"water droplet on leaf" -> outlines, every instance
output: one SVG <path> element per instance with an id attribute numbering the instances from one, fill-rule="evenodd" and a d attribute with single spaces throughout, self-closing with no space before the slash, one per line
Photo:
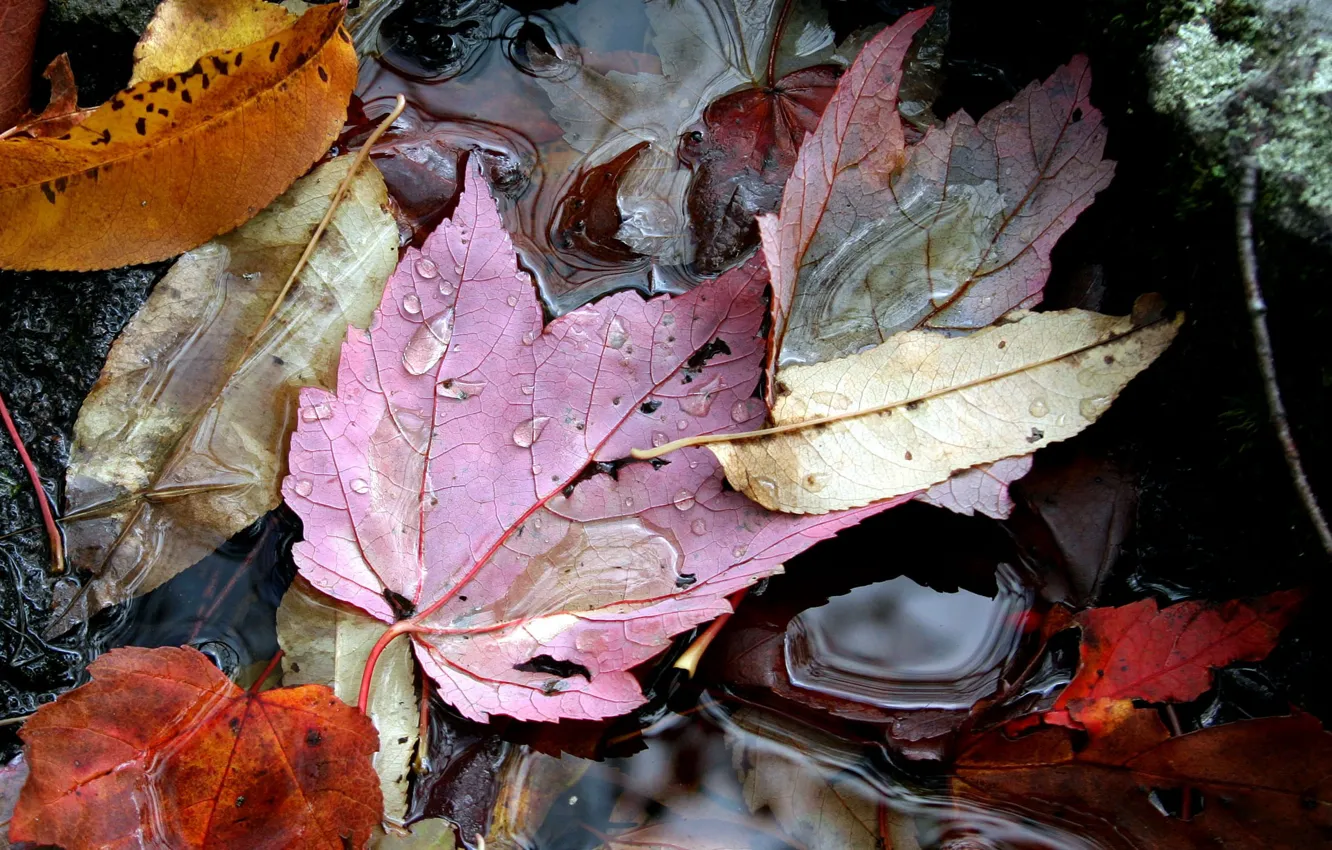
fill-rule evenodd
<path id="1" fill-rule="evenodd" d="M 431 279 L 438 276 L 438 267 L 435 262 L 427 258 L 418 258 L 415 264 L 415 269 L 418 275 L 427 279 Z"/>
<path id="2" fill-rule="evenodd" d="M 1029 412 L 1031 416 L 1038 418 L 1044 417 L 1048 412 L 1048 407 L 1046 403 L 1043 399 L 1034 399 L 1029 406 Z"/>
<path id="3" fill-rule="evenodd" d="M 675 494 L 672 501 L 676 508 L 681 511 L 687 511 L 695 505 L 695 497 L 693 493 L 687 490 L 682 489 Z"/>
<path id="4" fill-rule="evenodd" d="M 419 297 L 414 294 L 407 294 L 402 301 L 402 307 L 405 312 L 411 315 L 417 315 L 421 313 L 422 305 Z"/>
<path id="5" fill-rule="evenodd" d="M 519 424 L 514 430 L 512 435 L 514 443 L 521 448 L 529 448 L 534 444 L 549 421 L 550 417 L 544 416 L 538 416 Z"/>
<path id="6" fill-rule="evenodd" d="M 301 479 L 296 482 L 294 489 L 297 495 L 305 497 L 310 495 L 313 490 L 313 486 L 312 482 L 306 479 Z"/>
<path id="7" fill-rule="evenodd" d="M 418 327 L 408 342 L 403 352 L 402 361 L 405 369 L 412 375 L 421 375 L 433 368 L 441 361 L 448 348 L 452 336 L 453 328 L 454 310 L 450 308 L 443 311 Z"/>
<path id="8" fill-rule="evenodd" d="M 365 494 L 369 492 L 370 486 L 366 480 L 359 478 L 351 479 L 350 485 L 350 489 L 357 494 Z"/>
<path id="9" fill-rule="evenodd" d="M 617 317 L 613 318 L 608 327 L 606 338 L 606 343 L 608 347 L 617 350 L 621 349 L 624 345 L 628 338 L 628 334 L 621 320 Z"/>

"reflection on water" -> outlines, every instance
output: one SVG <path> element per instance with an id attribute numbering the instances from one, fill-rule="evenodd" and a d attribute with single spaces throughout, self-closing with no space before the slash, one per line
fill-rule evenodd
<path id="1" fill-rule="evenodd" d="M 481 1 L 452 4 L 408 2 L 388 20 L 381 34 L 382 59 L 363 66 L 358 93 L 366 120 L 351 128 L 343 142 L 355 146 L 401 92 L 409 100 L 406 114 L 375 152 L 375 159 L 405 215 L 411 238 L 422 239 L 452 208 L 467 155 L 479 162 L 500 201 L 501 211 L 524 266 L 534 274 L 549 310 L 561 314 L 608 291 L 633 287 L 645 293 L 683 290 L 694 282 L 682 266 L 654 262 L 621 241 L 616 192 L 622 173 L 641 148 L 594 168 L 580 168 L 584 156 L 565 141 L 563 128 L 550 116 L 550 102 L 541 83 L 584 67 L 604 72 L 660 71 L 649 46 L 647 19 L 639 5 L 611 0 L 589 0 L 529 14 Z"/>
<path id="2" fill-rule="evenodd" d="M 1101 846 L 1071 831 L 988 810 L 941 794 L 937 783 L 913 778 L 898 766 L 883 746 L 870 738 L 833 735 L 798 719 L 704 692 L 687 714 L 671 714 L 643 732 L 644 749 L 632 757 L 590 761 L 567 755 L 557 758 L 528 750 L 514 752 L 501 772 L 501 802 L 520 786 L 526 789 L 523 805 L 502 807 L 511 816 L 493 824 L 486 847 L 585 850 L 602 847 L 602 836 L 629 834 L 651 827 L 652 834 L 687 836 L 697 824 L 741 840 L 733 846 L 763 850 L 840 850 L 844 848 L 1051 848 L 1079 850 Z M 700 844 L 661 844 L 647 846 L 696 847 Z"/>
<path id="3" fill-rule="evenodd" d="M 970 708 L 978 699 L 993 693 L 1004 669 L 1018 647 L 1031 596 L 1009 564 L 998 565 L 998 592 L 992 599 L 963 589 L 947 594 L 920 585 L 905 576 L 859 588 L 800 614 L 788 626 L 785 642 L 786 661 L 792 682 L 800 687 L 886 708 Z"/>

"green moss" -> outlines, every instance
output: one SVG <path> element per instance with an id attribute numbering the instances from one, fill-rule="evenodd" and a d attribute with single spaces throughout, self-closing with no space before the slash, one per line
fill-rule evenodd
<path id="1" fill-rule="evenodd" d="M 1158 110 L 1178 116 L 1218 161 L 1233 170 L 1239 160 L 1254 155 L 1268 184 L 1280 186 L 1286 197 L 1277 204 L 1301 204 L 1319 216 L 1332 219 L 1332 108 L 1327 104 L 1332 91 L 1332 40 L 1314 32 L 1298 13 L 1271 12 L 1239 0 L 1193 0 L 1187 4 L 1193 14 L 1176 26 L 1173 36 L 1158 47 L 1153 103 Z"/>

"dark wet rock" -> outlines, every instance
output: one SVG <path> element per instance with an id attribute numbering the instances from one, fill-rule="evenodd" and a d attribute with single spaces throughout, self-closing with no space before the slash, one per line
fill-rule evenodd
<path id="1" fill-rule="evenodd" d="M 159 0 L 49 0 L 47 13 L 51 22 L 58 25 L 75 25 L 92 27 L 109 32 L 131 33 L 136 37 L 145 29 Z"/>
<path id="2" fill-rule="evenodd" d="M 167 265 L 159 265 L 86 273 L 0 273 L 0 390 L 49 493 L 59 505 L 72 430 L 83 399 L 96 379 L 112 341 L 139 306 Z M 0 536 L 0 558 L 0 618 L 5 622 L 0 631 L 0 718 L 24 714 L 76 683 L 94 639 L 87 634 L 75 632 L 52 643 L 39 638 L 51 606 L 52 583 L 46 537 L 41 528 L 35 495 L 8 434 L 0 434 Z"/>

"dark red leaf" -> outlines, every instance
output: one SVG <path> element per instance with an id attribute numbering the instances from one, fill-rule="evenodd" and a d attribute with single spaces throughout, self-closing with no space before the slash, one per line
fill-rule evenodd
<path id="1" fill-rule="evenodd" d="M 1158 610 L 1155 600 L 1147 599 L 1123 607 L 1091 609 L 1075 618 L 1083 630 L 1080 669 L 1046 718 L 1050 722 L 1084 728 L 1100 734 L 1133 712 L 1131 699 L 1159 702 L 1188 701 L 1202 694 L 1212 683 L 1212 668 L 1238 661 L 1262 659 L 1271 651 L 1281 630 L 1291 621 L 1303 595 L 1297 591 L 1284 591 L 1250 602 L 1234 600 L 1218 605 L 1190 601 Z"/>
<path id="2" fill-rule="evenodd" d="M 707 108 L 699 125 L 683 134 L 680 157 L 695 171 L 687 203 L 697 245 L 694 267 L 703 274 L 717 274 L 759 243 L 755 216 L 776 211 L 803 138 L 813 131 L 835 89 L 842 70 L 834 65 L 821 65 L 792 72 L 770 87 L 745 89 L 722 97 Z"/>

